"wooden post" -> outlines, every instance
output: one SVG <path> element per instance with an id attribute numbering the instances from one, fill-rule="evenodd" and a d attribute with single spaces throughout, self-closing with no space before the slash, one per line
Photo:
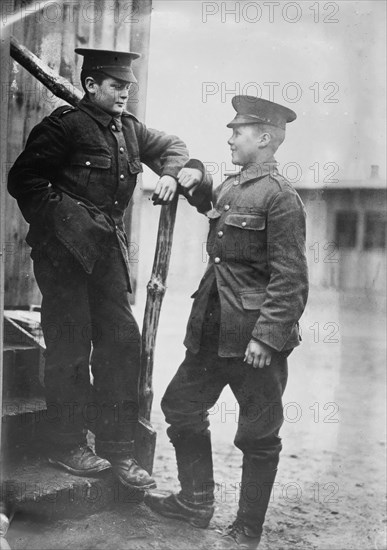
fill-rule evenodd
<path id="1" fill-rule="evenodd" d="M 7 157 L 7 132 L 6 132 L 8 120 L 8 90 L 6 84 L 9 79 L 9 46 L 10 40 L 8 28 L 4 26 L 0 30 L 0 38 L 1 42 L 0 49 L 0 82 L 1 86 L 0 93 L 0 125 L 2 129 L 0 139 L 0 410 L 2 415 L 3 379 L 3 345 L 4 323 L 4 289 L 5 285 L 4 276 L 5 250 L 5 200 L 7 173 L 6 167 Z M 2 422 L 0 422 L 0 449 L 1 447 Z"/>
<path id="2" fill-rule="evenodd" d="M 153 374 L 154 352 L 158 325 L 162 302 L 166 291 L 166 282 L 168 273 L 173 237 L 173 233 L 176 215 L 178 195 L 176 195 L 172 203 L 162 207 L 160 215 L 156 248 L 151 278 L 147 286 L 147 297 L 144 316 L 142 334 L 142 352 L 140 386 L 140 415 L 149 421 L 150 420 L 153 397 L 152 380 Z"/>
<path id="3" fill-rule="evenodd" d="M 141 53 L 141 58 L 135 63 L 134 70 L 138 83 L 131 90 L 128 105 L 128 109 L 136 115 L 141 121 L 145 121 L 148 76 L 150 35 L 152 4 L 152 0 L 132 0 L 131 7 L 132 18 L 130 38 L 130 51 Z M 131 265 L 131 270 L 133 290 L 132 299 L 134 304 L 137 290 L 138 271 L 138 267 L 141 256 L 140 239 L 140 221 L 144 195 L 142 188 L 142 174 L 139 174 L 138 181 L 128 208 L 124 216 L 125 226 L 130 230 L 131 258 L 133 261 Z"/>

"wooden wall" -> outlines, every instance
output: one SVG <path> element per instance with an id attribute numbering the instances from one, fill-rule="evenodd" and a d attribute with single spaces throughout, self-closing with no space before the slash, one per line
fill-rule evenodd
<path id="1" fill-rule="evenodd" d="M 364 250 L 363 244 L 364 230 L 364 219 L 366 211 L 376 211 L 385 212 L 387 207 L 387 194 L 385 189 L 349 188 L 348 189 L 328 190 L 322 194 L 322 190 L 298 190 L 306 208 L 307 216 L 307 255 L 311 285 L 316 287 L 333 288 L 346 291 L 357 290 L 384 296 L 386 289 L 386 279 L 387 275 L 385 249 Z M 349 249 L 340 249 L 335 242 L 335 223 L 336 213 L 341 210 L 352 210 L 358 213 L 359 221 L 356 247 Z"/>
<path id="2" fill-rule="evenodd" d="M 13 25 L 11 32 L 17 39 L 56 71 L 81 89 L 79 76 L 82 57 L 74 53 L 75 47 L 92 47 L 104 49 L 130 50 L 140 52 L 143 56 L 133 67 L 139 81 L 138 88 L 134 90 L 128 108 L 142 119 L 145 115 L 150 19 L 152 0 L 97 0 L 85 2 L 73 0 L 49 3 L 38 12 L 32 13 L 33 6 L 40 3 L 14 0 L 14 12 L 22 14 Z M 45 116 L 64 102 L 56 98 L 27 72 L 15 62 L 10 63 L 8 90 L 9 109 L 8 114 L 8 140 L 7 165 L 8 169 L 22 150 L 31 129 Z M 6 195 L 5 264 L 5 307 L 20 307 L 40 303 L 40 294 L 33 275 L 29 248 L 24 241 L 28 228 L 19 211 L 15 199 Z M 138 242 L 140 198 L 139 185 L 133 203 L 128 210 L 125 221 L 130 241 Z M 132 272 L 134 287 L 137 279 L 137 264 L 134 262 Z"/>

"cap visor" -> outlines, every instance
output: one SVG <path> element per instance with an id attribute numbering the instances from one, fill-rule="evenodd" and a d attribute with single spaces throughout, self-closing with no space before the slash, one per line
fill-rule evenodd
<path id="1" fill-rule="evenodd" d="M 231 128 L 235 126 L 242 125 L 259 124 L 264 122 L 264 121 L 251 117 L 244 115 L 237 114 L 233 120 L 225 126 Z"/>
<path id="2" fill-rule="evenodd" d="M 136 83 L 138 82 L 132 70 L 130 69 L 121 70 L 117 69 L 112 69 L 108 68 L 110 69 L 101 69 L 101 72 L 113 78 L 127 82 Z"/>

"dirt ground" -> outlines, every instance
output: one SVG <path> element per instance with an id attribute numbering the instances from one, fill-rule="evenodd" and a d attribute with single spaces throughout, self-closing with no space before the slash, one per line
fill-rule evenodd
<path id="1" fill-rule="evenodd" d="M 264 550 L 379 550 L 386 548 L 385 395 L 385 315 L 379 301 L 322 291 L 313 293 L 302 321 L 303 344 L 289 358 L 289 382 L 284 396 L 285 421 L 282 431 L 284 449 L 260 548 Z M 16 516 L 10 528 L 7 539 L 12 549 L 119 549 L 136 550 L 155 549 L 176 550 L 207 549 L 224 527 L 234 519 L 237 505 L 241 466 L 241 454 L 233 445 L 237 416 L 235 401 L 230 391 L 226 388 L 211 416 L 212 422 L 217 508 L 209 529 L 199 530 L 180 522 L 159 517 L 143 505 L 122 504 L 108 510 L 82 518 L 48 523 L 44 518 Z M 158 432 L 154 474 L 161 490 L 169 491 L 177 489 L 175 458 L 165 432 L 165 426 L 159 404 L 164 390 L 184 354 L 182 340 L 190 303 L 185 297 L 167 296 L 163 309 L 157 345 L 154 382 L 155 389 L 153 423 Z M 136 308 L 140 317 L 142 302 Z"/>

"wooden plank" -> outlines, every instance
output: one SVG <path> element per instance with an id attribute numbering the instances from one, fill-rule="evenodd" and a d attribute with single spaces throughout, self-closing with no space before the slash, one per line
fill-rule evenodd
<path id="1" fill-rule="evenodd" d="M 125 27 L 130 25 L 126 22 L 131 21 L 130 50 L 141 54 L 141 58 L 134 64 L 134 70 L 138 83 L 131 92 L 128 105 L 128 109 L 136 115 L 140 120 L 144 121 L 146 112 L 148 75 L 149 63 L 149 52 L 151 21 L 152 0 L 133 0 L 132 2 L 124 4 L 119 15 L 122 22 L 118 33 L 119 38 L 124 32 Z M 132 261 L 131 265 L 134 299 L 136 294 L 139 262 L 140 258 L 140 230 L 141 210 L 143 202 L 142 179 L 142 175 L 139 175 L 138 182 L 131 201 L 124 218 L 129 237 L 131 248 L 131 257 Z"/>
<path id="2" fill-rule="evenodd" d="M 28 226 L 22 217 L 16 201 L 7 192 L 6 197 L 6 234 L 5 238 L 7 247 L 5 269 L 5 305 L 23 303 L 23 295 L 29 292 L 26 287 L 32 275 L 32 267 L 28 260 L 28 247 L 24 241 L 24 237 L 28 230 Z M 16 62 L 12 62 L 6 79 L 9 89 L 8 102 L 8 138 L 7 171 L 16 158 L 25 142 L 25 126 L 28 115 L 26 108 L 26 95 L 33 92 L 28 74 L 20 68 Z M 23 18 L 18 19 L 11 29 L 16 36 L 26 36 L 25 22 Z M 15 4 L 15 11 L 21 9 L 21 1 L 17 0 Z"/>
<path id="3" fill-rule="evenodd" d="M 23 340 L 22 341 L 31 343 L 32 345 L 40 347 L 43 350 L 45 350 L 45 345 L 44 338 L 40 322 L 40 312 L 36 311 L 12 310 L 4 310 L 4 318 L 11 326 L 20 336 Z"/>
<path id="4" fill-rule="evenodd" d="M 4 324 L 3 320 L 4 302 L 4 293 L 5 283 L 4 279 L 5 239 L 5 199 L 7 151 L 7 133 L 2 130 L 0 140 L 0 172 L 1 176 L 0 183 L 0 409 L 2 409 L 3 385 L 3 340 Z M 9 68 L 9 44 L 10 40 L 9 33 L 9 29 L 4 26 L 1 29 L 0 41 L 1 39 L 0 58 L 0 82 L 4 83 L 8 82 Z M 1 129 L 7 128 L 8 124 L 8 94 L 4 93 L 5 97 L 1 97 L 0 116 Z M 11 2 L 3 3 L 2 9 L 9 7 Z M 1 432 L 2 426 L 0 421 L 0 443 L 1 441 Z"/>
<path id="5" fill-rule="evenodd" d="M 73 84 L 76 80 L 75 73 L 74 51 L 76 38 L 74 30 L 76 28 L 75 21 L 79 14 L 79 9 L 75 10 L 75 7 L 79 8 L 79 6 L 74 6 L 74 4 L 70 4 L 64 3 L 62 7 L 63 13 L 60 62 L 59 74 Z"/>

